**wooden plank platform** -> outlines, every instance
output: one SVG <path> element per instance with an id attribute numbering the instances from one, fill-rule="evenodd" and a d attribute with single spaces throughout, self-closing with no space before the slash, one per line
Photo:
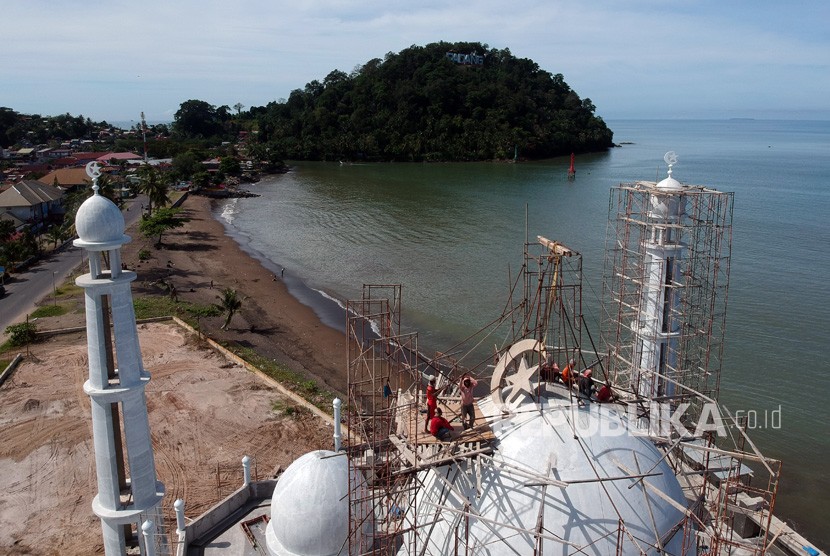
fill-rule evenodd
<path id="1" fill-rule="evenodd" d="M 461 412 L 460 399 L 439 399 L 439 407 L 443 410 L 443 415 L 454 428 L 450 442 L 462 444 L 487 443 L 495 440 L 495 435 L 476 404 L 474 405 L 475 411 L 475 421 L 473 429 L 464 432 L 460 418 Z M 420 408 L 411 405 L 403 409 L 408 424 L 405 428 L 407 444 L 414 449 L 414 445 L 448 444 L 437 439 L 431 434 L 424 431 L 426 419 L 426 413 L 420 413 Z M 425 409 L 426 405 L 420 406 Z"/>

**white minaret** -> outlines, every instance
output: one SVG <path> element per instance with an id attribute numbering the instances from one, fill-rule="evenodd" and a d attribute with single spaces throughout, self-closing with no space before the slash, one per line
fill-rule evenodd
<path id="1" fill-rule="evenodd" d="M 676 368 L 677 340 L 680 323 L 677 318 L 680 299 L 676 286 L 683 270 L 682 265 L 685 246 L 680 237 L 680 222 L 685 212 L 685 200 L 681 194 L 684 186 L 672 177 L 672 168 L 677 160 L 676 153 L 669 151 L 664 158 L 668 165 L 668 177 L 655 185 L 649 197 L 648 227 L 643 239 L 645 252 L 642 303 L 640 308 L 638 325 L 635 329 L 640 341 L 634 344 L 640 346 L 636 368 L 639 372 L 633 383 L 640 397 L 649 398 L 674 395 L 675 384 L 657 377 L 670 375 L 667 369 Z"/>
<path id="2" fill-rule="evenodd" d="M 88 251 L 90 272 L 76 279 L 76 284 L 85 289 L 85 298 L 89 367 L 89 379 L 84 385 L 84 390 L 90 397 L 98 492 L 92 503 L 93 510 L 102 520 L 105 552 L 107 556 L 126 554 L 124 525 L 132 525 L 137 534 L 141 524 L 149 519 L 160 525 L 160 506 L 164 491 L 164 485 L 157 480 L 144 390 L 150 378 L 142 363 L 131 293 L 131 283 L 136 277 L 134 272 L 121 270 L 120 247 L 131 240 L 124 233 L 125 225 L 123 216 L 117 206 L 98 192 L 97 178 L 101 175 L 98 162 L 87 164 L 87 173 L 93 180 L 94 194 L 83 203 L 77 211 L 75 225 L 79 237 L 73 244 Z M 105 313 L 106 297 L 112 310 L 116 368 L 112 374 L 108 371 L 109 332 Z M 120 488 L 118 460 L 122 453 L 127 464 L 124 478 L 125 492 Z M 142 554 L 148 553 L 142 542 Z M 104 268 L 107 257 L 109 269 Z"/>
<path id="3" fill-rule="evenodd" d="M 650 427 L 657 422 L 658 436 L 665 437 L 672 432 L 669 415 L 687 401 L 691 404 L 683 414 L 690 421 L 703 410 L 701 399 L 689 399 L 691 392 L 716 399 L 720 383 L 731 255 L 732 205 L 734 194 L 698 185 L 682 184 L 672 176 L 677 157 L 673 151 L 663 157 L 668 165 L 668 176 L 660 182 L 640 181 L 612 187 L 603 289 L 603 343 L 608 351 L 608 374 L 619 388 L 629 391 L 644 404 L 649 405 Z"/>

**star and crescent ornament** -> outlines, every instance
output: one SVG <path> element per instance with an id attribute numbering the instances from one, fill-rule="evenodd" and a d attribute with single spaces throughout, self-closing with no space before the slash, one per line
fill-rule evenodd
<path id="1" fill-rule="evenodd" d="M 521 394 L 533 395 L 534 387 L 531 379 L 539 372 L 540 364 L 528 365 L 528 356 L 538 355 L 537 361 L 543 361 L 545 354 L 544 345 L 539 341 L 532 339 L 525 339 L 513 344 L 499 359 L 494 370 L 491 381 L 491 399 L 495 405 L 505 411 L 507 405 L 517 398 Z M 511 390 L 506 401 L 503 396 L 502 385 L 503 378 Z M 507 374 L 509 370 L 515 368 L 515 373 Z M 518 360 L 517 364 L 512 364 Z"/>
<path id="2" fill-rule="evenodd" d="M 100 177 L 101 173 L 101 164 L 97 161 L 92 161 L 87 164 L 85 168 L 86 170 L 86 174 L 90 177 L 94 179 Z"/>

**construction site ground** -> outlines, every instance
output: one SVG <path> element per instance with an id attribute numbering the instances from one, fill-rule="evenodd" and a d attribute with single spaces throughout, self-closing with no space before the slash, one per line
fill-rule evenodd
<path id="1" fill-rule="evenodd" d="M 272 476 L 308 450 L 332 447 L 332 426 L 298 405 L 255 374 L 226 360 L 194 335 L 170 322 L 138 325 L 144 364 L 152 376 L 146 392 L 157 472 L 166 489 L 164 513 L 169 531 L 174 523 L 172 505 L 177 498 L 184 499 L 186 518 L 193 519 L 242 484 L 241 457 L 252 456 L 257 478 Z M 29 353 L 8 381 L 0 387 L 0 518 L 0 551 L 4 554 L 90 554 L 103 552 L 100 522 L 90 507 L 97 490 L 88 399 L 82 388 L 88 376 L 86 339 L 83 333 L 55 335 L 29 347 Z"/>

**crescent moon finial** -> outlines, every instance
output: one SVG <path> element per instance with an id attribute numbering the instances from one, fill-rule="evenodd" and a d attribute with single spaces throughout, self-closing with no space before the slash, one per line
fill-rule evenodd
<path id="1" fill-rule="evenodd" d="M 101 175 L 101 164 L 97 161 L 92 161 L 87 164 L 85 169 L 88 176 L 94 179 Z"/>
<path id="2" fill-rule="evenodd" d="M 91 161 L 86 165 L 85 169 L 86 173 L 93 181 L 93 188 L 94 194 L 99 194 L 99 187 L 97 183 L 98 178 L 101 174 L 101 164 L 97 161 Z"/>

